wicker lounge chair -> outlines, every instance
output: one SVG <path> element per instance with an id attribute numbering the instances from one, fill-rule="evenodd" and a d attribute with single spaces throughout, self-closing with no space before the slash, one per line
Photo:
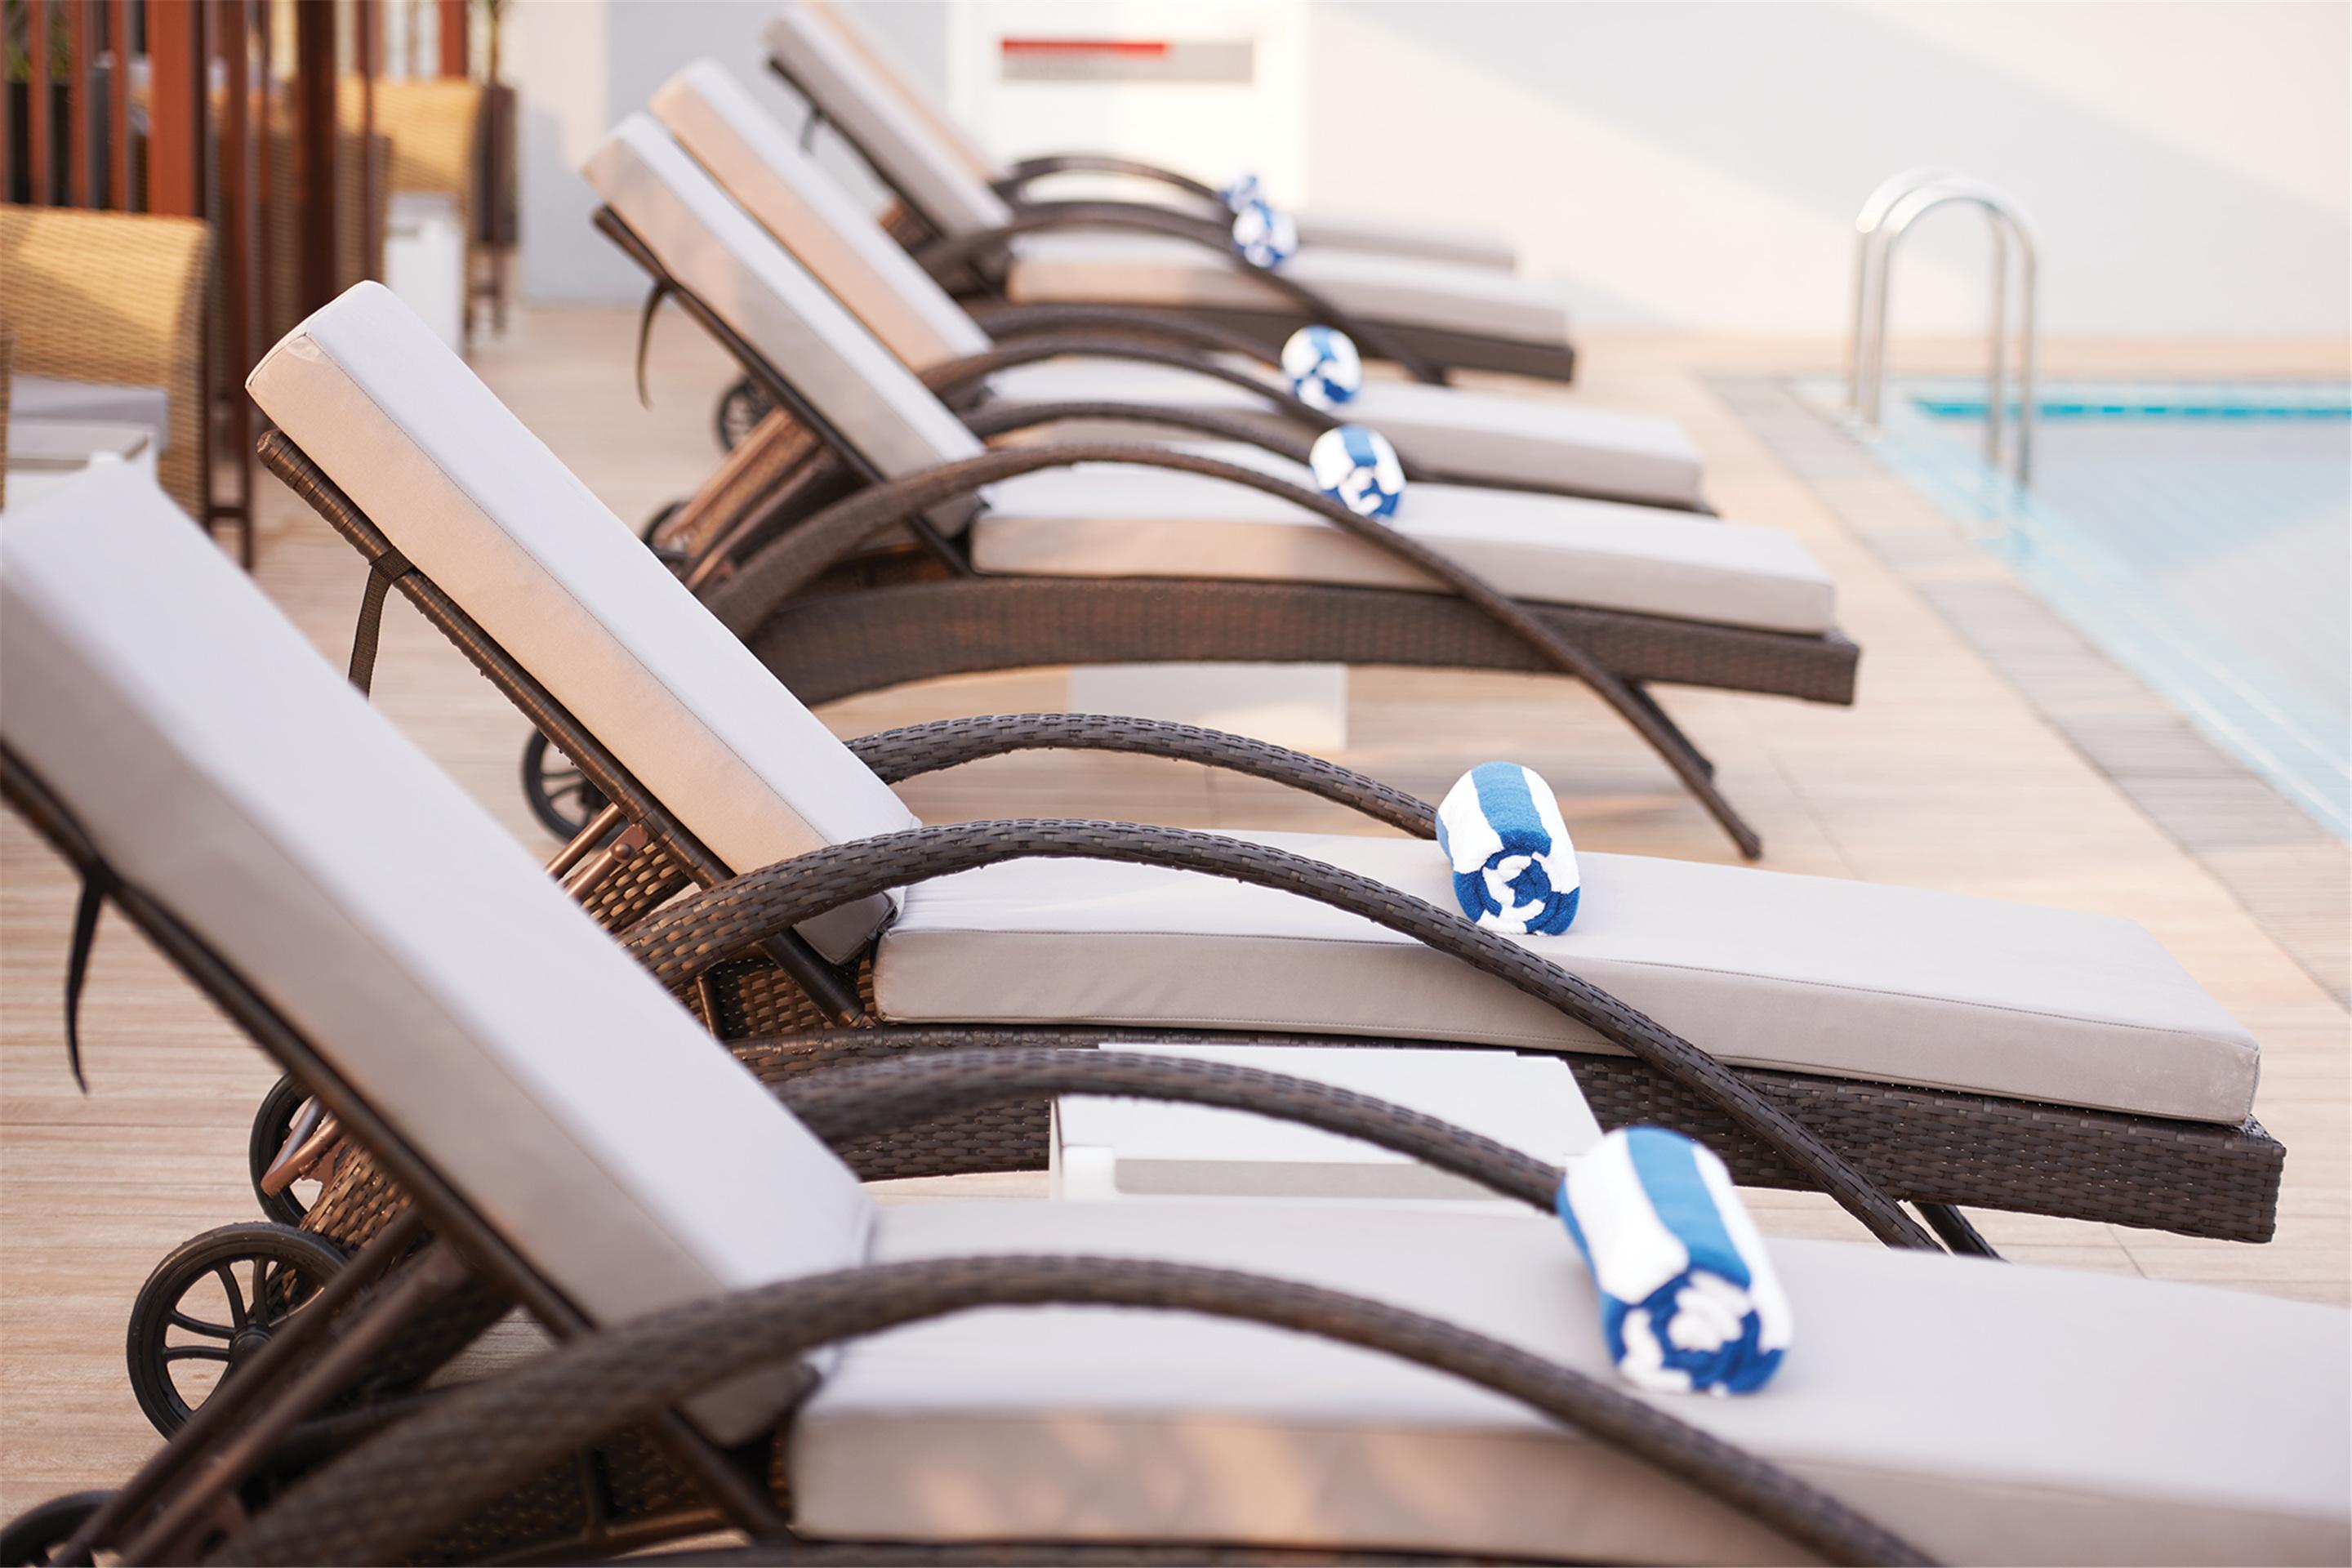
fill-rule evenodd
<path id="1" fill-rule="evenodd" d="M 1221 324 L 1276 344 L 1302 324 L 1318 321 L 1348 330 L 1365 353 L 1399 362 L 1423 380 L 1438 380 L 1447 367 L 1499 371 L 1566 380 L 1574 367 L 1565 304 L 1556 290 L 1493 267 L 1307 244 L 1278 269 L 1258 269 L 1234 254 L 1224 222 L 1160 207 L 1119 202 L 1017 203 L 972 169 L 929 117 L 915 111 L 830 21 L 797 0 L 785 0 L 766 33 L 771 64 L 858 153 L 898 198 L 892 227 L 927 269 L 975 296 L 1026 303 L 1116 304 Z"/>
<path id="2" fill-rule="evenodd" d="M 1546 1207 L 1559 1173 L 1422 1117 L 1273 1075 L 1073 1052 L 998 1053 L 814 1076 L 784 1110 L 547 884 L 486 814 L 340 683 L 252 585 L 169 520 L 134 477 L 110 473 L 0 540 L 0 642 L 10 690 L 0 763 L 7 800 L 331 1111 L 415 1201 L 319 1280 L 258 1282 L 271 1314 L 189 1331 L 240 1359 L 184 1430 L 118 1493 L 69 1500 L 11 1526 L 10 1559 L 308 1563 L 600 1558 L 733 1526 L 756 1552 L 927 1560 L 975 1542 L 1024 1561 L 1226 1545 L 1617 1560 L 2075 1561 L 2327 1562 L 2347 1546 L 2346 1439 L 2329 1403 L 2346 1371 L 2344 1313 L 2219 1291 L 1816 1243 L 1775 1247 L 1808 1346 L 1770 1391 L 1739 1402 L 1631 1394 L 1606 1373 L 1590 1285 Z M 1045 1088 L 1238 1104 L 1375 1138 L 1530 1205 L 1527 1215 L 1221 1205 L 873 1204 L 822 1141 Z M 401 1395 L 514 1302 L 572 1346 L 473 1386 Z M 1052 1310 L 1089 1303 L 1160 1309 L 1109 1315 Z"/>
<path id="3" fill-rule="evenodd" d="M 1178 342 L 1154 342 L 1136 359 L 1134 339 L 1169 332 L 1170 324 L 1109 309 L 1051 308 L 990 318 L 1001 342 L 908 257 L 856 200 L 806 153 L 735 77 L 708 59 L 676 73 L 653 97 L 648 111 L 753 216 L 906 363 L 961 409 L 1134 404 L 1216 411 L 1297 440 L 1345 419 L 1375 427 L 1431 477 L 1685 509 L 1700 507 L 1700 454 L 1674 421 L 1581 407 L 1555 395 L 1532 397 L 1373 378 L 1342 408 L 1329 412 L 1299 403 L 1265 350 L 1206 357 L 1228 341 L 1213 331 Z M 1150 426 L 1104 418 L 1056 427 L 1066 439 L 1156 435 Z"/>
<path id="4" fill-rule="evenodd" d="M 1850 701 L 1856 649 L 1833 628 L 1832 581 L 1790 536 L 1641 507 L 1432 484 L 1415 486 L 1391 523 L 1364 519 L 1309 488 L 1294 460 L 1250 447 L 1059 443 L 994 452 L 898 363 L 647 117 L 635 116 L 610 137 L 587 171 L 609 205 L 604 226 L 763 382 L 807 433 L 801 468 L 729 464 L 656 537 L 686 543 L 688 581 L 810 701 L 944 673 L 1023 665 L 1177 659 L 1295 660 L 1550 668 L 1580 676 L 1643 739 L 1748 856 L 1761 844 L 1716 784 L 1710 765 L 1642 687 L 1648 680 L 1683 681 L 1830 701 Z M 866 548 L 903 522 L 925 550 Z M 868 487 L 826 512 L 808 515 L 864 477 Z"/>
<path id="5" fill-rule="evenodd" d="M 1001 858 L 1150 858 L 1163 830 L 1014 825 L 926 830 L 898 849 L 824 850 L 913 826 L 880 784 L 1001 752 L 1042 746 L 1133 750 L 1245 768 L 1352 804 L 1376 820 L 1426 837 L 1426 807 L 1339 769 L 1192 731 L 1065 716 L 959 721 L 867 738 L 845 753 L 431 334 L 378 290 L 358 289 L 317 316 L 255 372 L 253 395 L 285 427 L 264 439 L 263 457 L 373 562 L 371 599 L 394 582 L 616 804 L 557 864 L 607 925 L 623 930 L 723 1037 L 793 1037 L 745 1057 L 781 1079 L 818 1061 L 975 1044 L 1087 1044 L 1124 1037 L 1458 1040 L 1568 1052 L 1603 1123 L 1668 1121 L 1709 1140 L 1748 1183 L 1841 1185 L 1787 1130 L 1719 1100 L 1727 1088 L 1683 1038 L 1699 1040 L 1897 1199 L 2015 1208 L 2253 1240 L 2271 1233 L 2282 1151 L 2249 1115 L 2258 1058 L 2254 1042 L 2133 923 L 1895 889 L 1623 857 L 1585 858 L 1588 913 L 1568 936 L 1509 942 L 1503 973 L 1446 957 L 1481 931 L 1421 900 L 1447 898 L 1443 859 L 1405 840 L 1305 836 L 1181 837 L 1187 865 L 1255 881 L 1254 856 L 1307 857 L 1297 890 L 1376 888 L 1413 909 L 1412 942 L 1259 890 L 1128 867 L 1026 865 L 938 879 Z M 874 1153 L 891 1174 L 1040 1165 L 1045 1118 L 1031 1112 L 899 1139 Z M 652 914 L 679 889 L 772 865 L 714 902 Z M 737 933 L 720 949 L 676 942 L 707 918 Z M 1909 1231 L 1869 1198 L 1844 1194 L 1869 1224 L 1889 1236 Z M 1966 1247 L 1966 1224 L 1939 1207 L 1934 1221 Z"/>

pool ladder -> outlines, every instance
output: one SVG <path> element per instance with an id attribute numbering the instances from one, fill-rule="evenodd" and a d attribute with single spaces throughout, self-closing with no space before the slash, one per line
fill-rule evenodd
<path id="1" fill-rule="evenodd" d="M 2003 468 L 2004 431 L 2014 407 L 2013 473 L 2020 487 L 2030 481 L 2036 404 L 2036 310 L 2038 241 L 2033 224 L 2014 199 L 1997 186 L 1954 170 L 1923 166 L 1895 174 L 1874 189 L 1857 215 L 1847 394 L 1847 407 L 1865 429 L 1876 430 L 1883 405 L 1890 271 L 1895 247 L 1906 231 L 1927 213 L 1949 205 L 1974 205 L 1986 216 L 1993 247 L 1984 457 L 1996 473 Z M 2010 401 L 2011 297 L 2015 300 L 2016 402 Z"/>

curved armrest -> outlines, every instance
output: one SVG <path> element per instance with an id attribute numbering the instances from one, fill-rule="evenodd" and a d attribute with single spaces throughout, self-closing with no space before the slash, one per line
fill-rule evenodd
<path id="1" fill-rule="evenodd" d="M 1267 429 L 1232 413 L 1109 401 L 1069 401 L 987 405 L 961 416 L 964 426 L 983 439 L 1044 426 L 1072 422 L 1139 424 L 1212 437 L 1220 441 L 1249 446 L 1302 464 L 1309 462 L 1313 444 L 1309 439 Z"/>
<path id="2" fill-rule="evenodd" d="M 1035 156 L 1014 163 L 992 188 L 1009 201 L 1023 202 L 1023 188 L 1036 181 L 1063 173 L 1096 173 L 1118 174 L 1167 185 L 1223 207 L 1225 200 L 1218 190 L 1192 176 L 1140 160 L 1101 153 L 1064 153 Z"/>
<path id="3" fill-rule="evenodd" d="M 1507 939 L 1377 880 L 1277 848 L 1213 834 L 1129 824 L 1049 819 L 971 823 L 911 830 L 823 848 L 706 889 L 646 919 L 625 943 L 661 984 L 675 990 L 766 939 L 842 905 L 965 870 L 1024 858 L 1096 859 L 1204 873 L 1297 895 L 1370 921 L 1502 981 L 1595 1033 L 1713 1104 L 1833 1197 L 1874 1234 L 1894 1246 L 1934 1247 L 1924 1228 L 1821 1140 L 1710 1056 L 1605 992 Z"/>
<path id="4" fill-rule="evenodd" d="M 221 1549 L 220 1558 L 254 1564 L 400 1562 L 436 1535 L 604 1438 L 755 1369 L 782 1366 L 836 1342 L 979 1308 L 1025 1305 L 1108 1305 L 1182 1311 L 1285 1328 L 1396 1356 L 1513 1398 L 1711 1495 L 1817 1555 L 1836 1563 L 1925 1563 L 1916 1548 L 1784 1471 L 1604 1382 L 1423 1314 L 1322 1288 L 1193 1265 L 1075 1255 L 928 1259 L 863 1267 L 792 1279 L 627 1321 L 536 1357 L 503 1375 L 461 1388 L 297 1485 Z"/>
<path id="5" fill-rule="evenodd" d="M 1123 443 L 1070 443 L 994 451 L 875 486 L 803 521 L 750 558 L 706 603 L 737 637 L 750 637 L 777 605 L 883 528 L 917 518 L 926 510 L 1023 474 L 1084 462 L 1118 463 L 1205 475 L 1282 498 L 1419 570 L 1541 655 L 1550 667 L 1583 680 L 1643 740 L 1751 859 L 1761 854 L 1761 841 L 1726 800 L 1705 763 L 1684 743 L 1647 697 L 1513 598 L 1465 566 L 1376 519 L 1361 517 L 1331 498 L 1255 469 L 1192 453 Z"/>
<path id="6" fill-rule="evenodd" d="M 1271 407 L 1319 432 L 1341 422 L 1337 416 L 1304 402 L 1287 386 L 1272 384 L 1245 371 L 1220 362 L 1204 353 L 1182 348 L 1139 342 L 1114 336 L 1060 334 L 1026 337 L 929 368 L 921 377 L 927 386 L 945 399 L 1002 370 L 1059 357 L 1080 356 L 1165 365 L 1226 383 L 1259 397 Z"/>
<path id="7" fill-rule="evenodd" d="M 1419 799 L 1351 770 L 1265 742 L 1200 727 L 1153 720 L 1087 714 L 1032 713 L 956 719 L 879 731 L 847 742 L 849 748 L 888 784 L 987 757 L 1039 749 L 1105 751 L 1191 762 L 1278 783 L 1339 804 L 1424 840 L 1433 837 L 1433 809 Z"/>
<path id="8" fill-rule="evenodd" d="M 998 342 L 1040 333 L 1061 333 L 1076 329 L 1162 340 L 1176 345 L 1243 356 L 1270 368 L 1280 369 L 1279 354 L 1261 339 L 1216 322 L 1186 317 L 1165 310 L 1072 302 L 973 302 L 967 306 L 968 313 Z"/>
<path id="9" fill-rule="evenodd" d="M 932 242 L 916 251 L 916 259 L 936 277 L 949 278 L 982 258 L 1001 251 L 1009 241 L 1024 234 L 1065 228 L 1127 230 L 1181 239 L 1211 250 L 1233 268 L 1261 279 L 1304 308 L 1309 315 L 1347 333 L 1368 356 L 1388 359 L 1403 367 L 1415 380 L 1443 384 L 1444 374 L 1427 360 L 1403 348 L 1390 332 L 1340 308 L 1322 293 L 1276 268 L 1256 268 L 1234 253 L 1223 233 L 1209 234 L 1197 219 L 1155 208 L 1108 203 L 1072 203 L 1021 210 L 1006 224 Z"/>

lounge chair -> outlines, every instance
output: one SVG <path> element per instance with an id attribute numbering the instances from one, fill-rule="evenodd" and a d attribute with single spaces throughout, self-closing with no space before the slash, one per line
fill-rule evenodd
<path id="1" fill-rule="evenodd" d="M 1168 325 L 1107 310 L 1093 317 L 1063 310 L 1011 324 L 1030 329 L 999 341 L 912 259 L 723 67 L 704 59 L 675 74 L 651 99 L 650 112 L 728 192 L 906 363 L 960 407 L 991 410 L 1129 404 L 1219 411 L 1272 431 L 1313 434 L 1343 419 L 1375 427 L 1434 479 L 1492 484 L 1685 509 L 1700 507 L 1700 457 L 1687 436 L 1674 421 L 1580 407 L 1555 396 L 1528 397 L 1374 378 L 1336 412 L 1299 405 L 1278 373 L 1230 355 L 1188 369 L 1181 357 L 1222 343 L 1214 335 L 1186 343 L 1154 343 L 1140 360 L 1120 336 L 1166 331 Z M 1084 426 L 1089 437 L 1151 428 L 1104 419 Z"/>
<path id="2" fill-rule="evenodd" d="M 898 197 L 893 226 L 925 268 L 976 295 L 1020 303 L 1116 304 L 1213 322 L 1276 344 L 1300 325 L 1318 321 L 1348 330 L 1365 353 L 1395 360 L 1423 380 L 1440 379 L 1445 368 L 1501 371 L 1566 381 L 1574 370 L 1566 305 L 1556 290 L 1495 268 L 1307 245 L 1279 268 L 1256 268 L 1234 254 L 1223 224 L 1136 204 L 1084 202 L 1016 205 L 970 167 L 927 118 L 911 110 L 834 26 L 799 0 L 784 0 L 766 34 L 772 67 L 841 133 Z"/>
<path id="3" fill-rule="evenodd" d="M 2345 1313 L 2189 1287 L 1793 1240 L 1773 1249 L 1806 1341 L 1769 1390 L 1738 1401 L 1635 1394 L 1608 1374 L 1589 1280 L 1546 1206 L 1559 1173 L 1423 1118 L 1273 1076 L 1082 1053 L 1010 1053 L 814 1077 L 801 1100 L 819 1127 L 883 1126 L 924 1102 L 985 1104 L 1045 1085 L 1245 1104 L 1372 1136 L 1530 1205 L 1528 1215 L 1184 1201 L 1134 1206 L 1006 1203 L 873 1204 L 844 1165 L 537 874 L 509 837 L 321 665 L 299 632 L 130 476 L 102 473 L 0 537 L 1 784 L 15 806 L 336 1117 L 415 1200 L 273 1328 L 176 1437 L 119 1492 L 70 1499 L 10 1526 L 11 1561 L 383 1562 L 604 1558 L 732 1527 L 768 1554 L 942 1556 L 974 1544 L 1021 1560 L 1219 1545 L 1625 1561 L 2329 1562 L 2347 1549 Z M 390 1351 L 425 1344 L 410 1379 L 457 1351 L 512 1301 L 568 1345 L 498 1377 L 404 1397 L 368 1387 Z"/>
<path id="4" fill-rule="evenodd" d="M 1018 208 L 1041 205 L 1034 186 L 1063 174 L 1087 175 L 1097 187 L 1117 175 L 1129 199 L 1222 223 L 1231 215 L 1227 193 L 1187 175 L 1129 157 L 1087 153 L 1033 155 L 1008 168 L 998 168 L 954 121 L 937 113 L 855 16 L 822 0 L 813 0 L 803 10 L 833 28 L 908 111 L 921 118 L 934 138 L 951 148 L 961 162 Z M 1292 213 L 1301 243 L 1511 271 L 1518 259 L 1508 239 L 1496 232 L 1417 224 L 1364 215 L 1312 210 Z"/>
<path id="5" fill-rule="evenodd" d="M 1839 1187 L 1847 1181 L 1791 1131 L 1728 1093 L 1753 1085 L 1895 1199 L 2013 1208 L 2253 1240 L 2271 1234 L 2282 1151 L 2251 1117 L 2257 1047 L 2144 931 L 2130 922 L 1854 883 L 1627 857 L 1582 857 L 1586 910 L 1567 936 L 1502 942 L 1427 905 L 1451 897 L 1445 864 L 1424 842 L 1321 835 L 1182 836 L 1184 863 L 1243 879 L 1231 883 L 1149 869 L 1165 830 L 1016 824 L 937 829 L 892 851 L 824 848 L 914 826 L 883 784 L 1000 752 L 1044 746 L 1148 750 L 1263 771 L 1426 837 L 1426 808 L 1373 783 L 1267 748 L 1067 715 L 947 721 L 839 746 L 422 325 L 377 288 L 345 294 L 262 362 L 249 389 L 281 428 L 264 439 L 262 457 L 371 561 L 370 598 L 396 584 L 615 804 L 560 861 L 575 889 L 729 1039 L 791 1036 L 745 1056 L 777 1079 L 824 1062 L 964 1045 L 1086 1044 L 1128 1037 L 1458 1041 L 1568 1053 L 1602 1122 L 1668 1121 L 1709 1141 L 1743 1181 Z M 1036 1113 L 899 1138 L 877 1153 L 891 1174 L 1040 1165 L 1045 1118 Z M 765 868 L 717 906 L 647 915 L 677 891 Z M 1279 853 L 1287 889 L 1340 900 L 1346 915 L 1255 888 L 1256 857 Z M 1883 1235 L 1914 1232 L 1871 1195 L 1841 1194 Z M 1686 1041 L 1696 1041 L 1736 1069 L 1727 1084 Z M 707 916 L 734 934 L 716 949 L 695 923 Z M 1932 1219 L 1968 1246 L 1964 1223 L 1938 1206 Z M 1412 912 L 1409 928 L 1381 927 L 1393 899 Z M 1139 866 L 1032 864 L 1059 855 Z M 632 830 L 615 853 L 602 841 L 621 822 Z"/>
<path id="6" fill-rule="evenodd" d="M 1643 689 L 1646 680 L 1677 681 L 1848 702 L 1858 650 L 1833 628 L 1831 580 L 1792 537 L 1643 507 L 1418 483 L 1391 521 L 1364 520 L 1308 487 L 1303 467 L 1255 448 L 1062 443 L 992 452 L 751 219 L 659 126 L 640 114 L 615 130 L 587 168 L 608 208 L 603 223 L 822 442 L 802 469 L 725 466 L 674 521 L 690 540 L 688 580 L 809 701 L 938 674 L 1025 665 L 1180 659 L 1336 661 L 1556 669 L 1583 678 L 1643 739 L 1750 858 L 1761 843 L 1717 786 L 1710 764 Z M 899 523 L 914 528 L 926 553 L 862 549 Z M 807 515 L 863 479 L 867 487 L 825 513 Z"/>

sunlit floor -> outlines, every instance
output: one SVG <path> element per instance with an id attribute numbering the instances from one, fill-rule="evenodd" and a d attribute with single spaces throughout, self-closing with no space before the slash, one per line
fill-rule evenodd
<path id="1" fill-rule="evenodd" d="M 2263 1247 L 2205 1242 L 2069 1222 L 1981 1215 L 1994 1243 L 2019 1261 L 2133 1272 L 2341 1302 L 2347 1297 L 2347 1014 L 2230 892 L 1978 656 L 1708 389 L 1710 374 L 1823 368 L 1821 344 L 1592 341 L 1578 397 L 1681 417 L 1707 451 L 1710 497 L 1726 514 L 1793 529 L 1838 576 L 1843 626 L 1865 647 L 1860 703 L 1850 710 L 1697 692 L 1664 694 L 1769 843 L 1769 867 L 2076 906 L 2139 919 L 2263 1041 L 2260 1117 L 2290 1150 L 2277 1239 Z M 166 1250 L 204 1228 L 257 1217 L 243 1171 L 249 1117 L 276 1072 L 118 921 L 102 933 L 82 1015 L 90 1096 L 79 1097 L 65 1067 L 58 1002 L 74 885 L 43 846 L 11 817 L 0 834 L 0 1513 L 58 1492 L 119 1482 L 156 1443 L 126 1388 L 121 1344 L 137 1286 Z M 1722 860 L 1733 852 L 1654 760 L 1578 687 L 1546 679 L 1365 670 L 1352 681 L 1347 763 L 1432 798 L 1468 763 L 1507 754 L 1555 782 L 1580 847 Z M 714 460 L 709 413 L 726 368 L 682 318 L 667 318 L 655 341 L 650 412 L 637 407 L 630 376 L 631 311 L 529 313 L 478 362 L 493 386 L 625 517 L 634 521 L 686 490 Z M 1359 819 L 1250 782 L 1159 762 L 1040 755 L 977 765 L 908 787 L 910 804 L 930 820 L 1013 815 L 1085 815 L 1181 825 L 1357 830 Z M 522 721 L 394 596 L 375 688 L 380 705 L 534 849 L 552 847 L 524 812 L 516 782 Z M 363 574 L 350 551 L 266 479 L 260 579 L 333 660 L 343 658 Z M 1058 670 L 940 682 L 837 705 L 824 716 L 845 733 L 954 714 L 1060 707 Z M 2184 374 L 2341 373 L 2323 351 L 2193 351 L 2147 345 L 2141 363 Z M 1758 1194 L 1768 1230 L 1858 1235 L 1819 1202 Z M 2338 889 L 2311 918 L 2323 926 L 2343 915 L 2341 845 L 2290 868 L 2304 883 Z M 1042 1193 L 1042 1178 L 961 1178 L 950 1191 Z M 2131 355 L 2084 349 L 2083 374 L 2132 372 Z M 1998 563 L 1971 554 L 1951 573 L 2000 574 Z"/>

